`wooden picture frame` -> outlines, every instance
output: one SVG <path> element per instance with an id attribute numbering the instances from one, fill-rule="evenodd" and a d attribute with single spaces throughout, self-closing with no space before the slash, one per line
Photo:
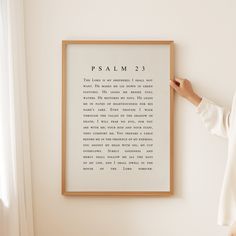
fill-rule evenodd
<path id="1" fill-rule="evenodd" d="M 62 43 L 62 194 L 66 196 L 169 196 L 174 194 L 174 151 L 173 149 L 174 145 L 174 91 L 169 85 L 169 81 L 174 79 L 174 41 L 146 40 L 63 40 Z M 119 177 L 114 178 L 113 182 L 109 183 L 109 179 L 112 179 L 114 173 L 109 173 L 110 169 L 105 172 L 86 172 L 81 178 L 77 178 L 77 174 L 82 172 L 82 164 L 78 165 L 78 161 L 81 157 L 75 149 L 82 143 L 74 140 L 79 140 L 81 133 L 73 130 L 79 130 L 81 119 L 77 119 L 76 122 L 71 117 L 80 117 L 81 113 L 81 104 L 75 104 L 81 102 L 78 93 L 83 93 L 79 80 L 83 80 L 87 77 L 86 73 L 90 73 L 89 78 L 92 72 L 88 72 L 86 68 L 92 68 L 96 64 L 98 71 L 101 60 L 107 62 L 114 61 L 118 64 L 125 59 L 130 66 L 136 58 L 143 59 L 145 66 L 153 68 L 148 76 L 156 78 L 154 65 L 155 61 L 159 62 L 159 71 L 163 70 L 163 76 L 158 76 L 160 84 L 163 83 L 162 88 L 154 87 L 160 89 L 159 93 L 155 89 L 154 93 L 162 94 L 159 100 L 166 100 L 164 104 L 169 104 L 166 109 L 162 105 L 162 112 L 167 114 L 160 117 L 166 128 L 159 128 L 165 130 L 160 135 L 164 140 L 158 147 L 169 145 L 161 152 L 166 153 L 166 157 L 159 157 L 154 162 L 160 160 L 166 168 L 158 169 L 161 163 L 153 165 L 158 171 L 147 171 L 143 174 L 135 169 L 134 174 L 124 174 L 127 178 L 120 175 L 125 187 L 122 189 L 123 184 L 119 184 Z M 161 186 L 162 178 L 165 183 L 164 187 L 152 186 L 155 185 L 155 181 L 159 181 Z M 137 177 L 143 185 L 138 185 L 135 181 L 131 180 L 133 175 Z M 106 76 L 104 71 L 102 75 L 95 71 L 95 78 Z M 88 181 L 93 187 L 87 189 L 86 178 L 92 178 Z M 99 180 L 98 184 L 94 184 L 92 180 L 96 182 L 96 174 Z M 113 183 L 117 183 L 117 187 L 113 187 Z M 130 187 L 125 184 L 130 181 Z M 108 183 L 101 183 L 103 179 Z M 154 175 L 158 172 L 159 177 Z M 149 59 L 149 54 L 153 56 Z M 133 76 L 133 72 L 128 75 Z M 83 182 L 82 188 L 79 186 Z M 160 176 L 161 181 L 157 180 Z M 163 77 L 164 82 L 160 80 Z M 162 138 L 158 138 L 161 142 Z M 149 173 L 153 178 L 149 177 Z M 155 94 L 152 98 L 155 99 Z M 162 171 L 165 174 L 161 175 Z M 104 173 L 105 176 L 101 177 Z"/>

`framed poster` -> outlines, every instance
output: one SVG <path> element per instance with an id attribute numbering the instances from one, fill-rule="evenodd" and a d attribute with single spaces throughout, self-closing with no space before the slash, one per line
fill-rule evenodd
<path id="1" fill-rule="evenodd" d="M 154 195 L 167 196 L 173 194 L 173 91 L 169 85 L 169 80 L 174 78 L 174 41 L 109 41 L 67 40 L 62 42 L 62 195 L 120 195 Z"/>

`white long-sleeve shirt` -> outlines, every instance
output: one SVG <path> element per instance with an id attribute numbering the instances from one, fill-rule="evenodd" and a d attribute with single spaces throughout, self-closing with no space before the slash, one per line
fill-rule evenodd
<path id="1" fill-rule="evenodd" d="M 201 119 L 211 134 L 214 134 L 228 139 L 228 155 L 224 177 L 220 197 L 218 213 L 218 225 L 232 225 L 236 220 L 236 93 L 235 93 L 232 104 L 231 109 L 227 109 L 216 104 L 212 101 L 204 97 L 202 99 L 200 103 L 196 108 L 196 112 L 200 115 Z"/>

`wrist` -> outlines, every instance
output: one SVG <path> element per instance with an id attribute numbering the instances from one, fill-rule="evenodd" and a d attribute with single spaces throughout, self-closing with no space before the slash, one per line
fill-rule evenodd
<path id="1" fill-rule="evenodd" d="M 193 105 L 198 106 L 200 103 L 202 99 L 202 97 L 201 97 L 195 93 L 194 93 L 189 97 L 187 98 Z"/>

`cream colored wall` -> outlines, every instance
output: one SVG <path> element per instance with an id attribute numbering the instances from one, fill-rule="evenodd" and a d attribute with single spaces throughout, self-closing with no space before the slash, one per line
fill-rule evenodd
<path id="1" fill-rule="evenodd" d="M 106 235 L 115 236 L 190 236 L 221 236 L 226 235 L 227 228 L 216 225 L 218 199 L 226 161 L 227 141 L 208 134 L 192 106 L 181 98 L 176 97 L 175 108 L 175 196 L 168 198 L 128 198 L 64 197 L 60 194 L 61 146 L 61 39 L 170 39 L 176 41 L 176 75 L 190 78 L 198 92 L 222 104 L 230 105 L 236 83 L 235 67 L 236 63 L 236 49 L 235 45 L 236 37 L 236 2 L 232 0 L 126 0 L 25 0 L 25 19 L 27 51 L 31 146 L 32 165 L 34 215 L 36 236 L 102 236 Z"/>

